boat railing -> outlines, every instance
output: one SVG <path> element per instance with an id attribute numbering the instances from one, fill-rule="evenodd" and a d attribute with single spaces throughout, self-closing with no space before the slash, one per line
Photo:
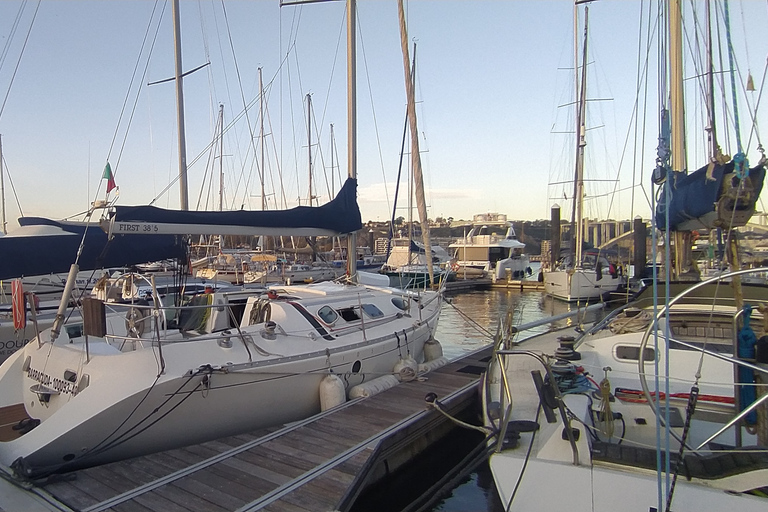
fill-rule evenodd
<path id="1" fill-rule="evenodd" d="M 579 465 L 579 455 L 572 427 L 561 394 L 551 371 L 550 356 L 524 349 L 511 349 L 511 337 L 519 333 L 554 322 L 597 311 L 603 308 L 604 304 L 598 303 L 561 314 L 514 326 L 510 326 L 508 330 L 508 336 L 498 336 L 494 345 L 493 356 L 489 365 L 488 375 L 493 375 L 491 365 L 496 364 L 500 375 L 501 387 L 500 398 L 504 403 L 498 404 L 501 411 L 497 450 L 501 452 L 502 446 L 511 417 L 513 399 L 512 390 L 505 370 L 507 366 L 507 357 L 523 355 L 535 358 L 542 366 L 548 377 L 546 382 L 542 380 L 539 372 L 532 372 L 535 386 L 543 409 L 548 422 L 552 423 L 556 421 L 552 408 L 547 405 L 547 395 L 554 398 L 564 426 L 564 431 L 571 446 L 574 465 Z M 486 389 L 486 397 L 491 395 Z M 488 377 L 485 385 L 490 384 Z M 548 392 L 547 387 L 552 388 Z"/>
<path id="2" fill-rule="evenodd" d="M 648 376 L 646 372 L 646 348 L 654 331 L 662 325 L 670 310 L 677 304 L 683 302 L 687 295 L 694 293 L 698 290 L 719 281 L 748 274 L 768 271 L 768 268 L 761 268 L 737 270 L 719 275 L 704 281 L 693 284 L 680 294 L 670 299 L 659 310 L 654 319 L 646 329 L 640 343 L 638 355 L 638 375 L 645 400 L 656 415 L 663 416 L 661 401 L 655 399 L 648 383 Z M 738 356 L 738 340 L 740 319 L 743 315 L 744 308 L 740 308 L 733 313 L 733 342 L 734 352 L 732 356 L 727 356 L 696 345 L 672 338 L 668 331 L 666 335 L 669 339 L 687 348 L 701 352 L 702 356 L 708 356 L 727 361 L 734 365 L 734 386 L 736 406 L 735 410 L 739 412 L 716 433 L 700 445 L 697 450 L 701 448 L 727 430 L 735 426 L 739 426 L 742 419 L 768 399 L 768 393 L 756 398 L 748 407 L 738 403 L 741 387 L 738 375 L 739 368 L 745 368 L 764 374 L 768 374 L 768 370 Z M 741 444 L 741 429 L 737 428 L 736 437 L 737 446 Z M 684 440 L 674 431 L 669 432 L 684 445 Z M 751 299 L 744 299 L 750 302 L 765 302 Z M 697 374 L 696 381 L 701 377 Z M 666 329 L 669 329 L 668 323 Z"/>

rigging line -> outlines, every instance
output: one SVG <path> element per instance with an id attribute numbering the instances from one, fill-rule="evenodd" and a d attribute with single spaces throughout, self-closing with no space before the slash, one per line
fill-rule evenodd
<path id="1" fill-rule="evenodd" d="M 737 95 L 734 65 L 735 67 L 734 56 L 734 51 L 730 27 L 729 0 L 724 0 L 724 7 L 726 30 L 726 35 L 728 51 L 728 56 L 730 67 L 730 78 L 733 103 L 733 109 L 738 153 L 743 153 L 737 99 Z M 748 174 L 749 170 L 745 160 L 736 163 L 736 172 L 739 177 Z M 746 171 L 743 169 L 746 165 Z"/>
<path id="2" fill-rule="evenodd" d="M 322 144 L 320 144 L 320 139 L 322 132 L 322 128 L 318 125 L 313 107 L 311 114 L 312 119 L 316 135 L 317 133 L 317 138 L 315 162 L 321 165 L 323 172 L 323 176 L 325 180 L 326 189 L 329 200 L 333 198 L 328 177 L 328 173 L 325 164 L 324 154 L 322 148 Z M 319 192 L 316 198 L 319 202 Z M 309 141 L 311 148 L 311 141 Z"/>
<path id="3" fill-rule="evenodd" d="M 332 63 L 329 81 L 326 93 L 325 101 L 321 118 L 321 126 L 324 126 L 328 107 L 333 78 L 335 71 L 338 58 L 341 41 L 346 39 L 343 36 L 346 25 L 346 8 L 344 11 L 339 29 L 339 33 L 337 37 L 337 42 Z M 358 19 L 358 33 L 361 34 L 359 24 L 359 16 Z M 318 141 L 322 133 L 318 132 Z M 361 43 L 362 41 L 362 35 L 360 35 Z"/>
<path id="4" fill-rule="evenodd" d="M 153 421 L 147 425 L 141 426 L 154 414 L 167 404 L 180 393 L 182 388 L 188 383 L 191 382 L 193 377 L 197 375 L 190 375 L 175 392 L 170 393 L 164 401 L 156 406 L 154 410 L 150 411 L 133 426 L 107 443 L 106 441 L 117 432 L 136 411 L 141 404 L 148 398 L 150 392 L 154 390 L 160 376 L 158 375 L 142 399 L 121 424 L 121 425 L 114 429 L 110 435 L 102 440 L 98 445 L 83 455 L 83 458 L 96 456 L 108 450 L 115 448 L 141 434 L 158 422 L 163 419 L 196 392 L 201 385 L 199 382 L 192 390 L 183 392 L 187 394 L 176 404 Z M 136 432 L 137 427 L 142 427 Z"/>
<path id="5" fill-rule="evenodd" d="M 124 100 L 107 154 L 107 161 L 108 161 L 114 148 L 122 121 L 137 75 L 137 71 L 141 62 L 141 57 L 144 52 L 158 5 L 159 0 L 156 0 L 151 13 L 134 67 L 128 89 L 125 96 Z M 153 44 L 154 45 L 165 8 L 164 6 L 158 21 L 158 26 L 156 29 Z M 142 79 L 146 76 L 146 71 L 148 67 L 149 59 L 148 55 Z M 116 176 L 118 165 L 116 165 L 112 175 Z M 139 92 L 137 91 L 136 95 L 138 99 Z M 125 131 L 127 135 L 128 127 Z"/>
<path id="6" fill-rule="evenodd" d="M 25 50 L 40 6 L 41 0 L 38 0 L 29 28 L 25 37 L 24 42 L 11 77 L 10 82 L 1 106 L 0 107 L 0 116 L 1 118 L 11 90 Z"/>
<path id="7" fill-rule="evenodd" d="M 12 189 L 13 195 L 15 200 L 21 216 L 24 216 L 22 208 L 19 199 L 15 186 L 13 179 L 8 169 L 8 165 L 6 160 L 3 155 L 3 162 L 4 166 L 3 167 L 5 171 Z"/>
<path id="8" fill-rule="evenodd" d="M 642 124 L 642 141 L 638 146 L 638 132 L 640 124 L 640 116 L 636 115 L 635 119 L 634 134 L 633 163 L 632 166 L 632 183 L 635 184 L 638 173 L 638 154 L 645 145 L 645 138 L 648 114 L 647 109 L 643 109 Z M 655 32 L 655 26 L 651 22 L 651 5 L 649 1 L 648 6 L 648 24 L 646 30 L 646 70 L 650 68 L 648 64 L 652 45 L 653 35 Z M 641 1 L 640 8 L 640 18 L 641 22 L 638 33 L 638 62 L 637 79 L 638 83 L 636 95 L 636 103 L 640 95 L 640 54 L 643 38 L 642 31 L 643 9 L 643 4 Z M 645 79 L 641 81 L 643 84 L 643 104 L 648 105 L 648 87 L 649 83 L 647 71 L 644 73 Z M 631 192 L 630 205 L 630 218 L 634 219 L 635 195 L 634 187 Z M 638 180 L 649 207 L 651 202 L 643 185 L 643 179 Z M 654 19 L 658 24 L 658 18 Z M 636 108 L 639 110 L 639 103 Z"/>
<path id="9" fill-rule="evenodd" d="M 766 80 L 766 76 L 768 73 L 768 58 L 765 65 L 758 95 L 754 108 L 750 110 L 751 122 L 752 120 L 747 146 L 751 146 L 752 138 L 753 134 L 755 136 L 759 147 L 761 144 L 761 139 L 756 119 L 759 107 L 765 88 Z M 747 103 L 749 107 L 749 97 L 747 97 Z"/>
<path id="10" fill-rule="evenodd" d="M 12 25 L 11 31 L 7 37 L 6 42 L 3 49 L 2 54 L 0 54 L 0 69 L 1 71 L 4 64 L 8 54 L 10 50 L 11 44 L 13 41 L 21 19 L 27 4 L 27 1 L 25 0 L 20 5 L 15 18 Z"/>
<path id="11" fill-rule="evenodd" d="M 283 209 L 287 207 L 287 199 L 283 182 L 283 173 L 281 164 L 278 158 L 276 164 L 280 186 L 280 190 Z M 274 130 L 272 124 L 271 116 L 269 113 L 269 109 L 267 109 L 267 116 L 270 133 L 273 134 Z M 279 153 L 274 136 L 271 138 L 275 157 Z M 272 191 L 277 191 L 274 181 L 274 177 L 270 172 L 270 176 L 272 180 Z M 277 196 L 275 199 L 276 204 L 275 205 L 277 208 Z"/>
<path id="12" fill-rule="evenodd" d="M 244 111 L 245 111 L 246 123 L 250 137 L 249 138 L 249 143 L 253 150 L 254 158 L 256 158 L 257 150 L 254 140 L 255 135 L 250 122 L 250 118 L 242 84 L 242 79 L 237 61 L 232 38 L 231 31 L 226 8 L 222 1 L 222 7 L 229 45 L 233 57 L 239 91 Z M 245 187 L 247 191 L 249 180 L 247 178 Z"/>
<path id="13" fill-rule="evenodd" d="M 360 27 L 360 19 L 358 15 L 357 19 L 358 27 L 358 32 L 360 39 L 360 44 L 363 60 L 367 85 L 371 104 L 371 108 L 379 158 L 385 193 L 387 204 L 387 211 L 393 211 L 389 199 L 388 188 L 382 150 L 376 113 L 374 105 L 370 76 L 363 37 L 362 27 Z M 401 151 L 401 160 L 402 158 L 402 149 Z"/>

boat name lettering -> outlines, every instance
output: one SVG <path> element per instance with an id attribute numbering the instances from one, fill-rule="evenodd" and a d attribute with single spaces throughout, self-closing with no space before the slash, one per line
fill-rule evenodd
<path id="1" fill-rule="evenodd" d="M 43 385 L 51 388 L 61 393 L 66 393 L 76 395 L 75 383 L 58 378 L 54 378 L 40 371 L 30 367 L 27 372 L 27 376 L 31 379 Z"/>
<path id="2" fill-rule="evenodd" d="M 147 233 L 151 232 L 155 233 L 159 231 L 158 225 L 154 224 L 136 224 L 118 223 L 118 232 L 142 232 Z"/>

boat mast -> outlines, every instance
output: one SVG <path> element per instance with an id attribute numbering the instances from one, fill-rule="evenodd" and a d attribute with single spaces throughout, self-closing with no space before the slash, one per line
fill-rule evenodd
<path id="1" fill-rule="evenodd" d="M 173 0 L 172 6 L 174 31 L 175 53 L 175 76 L 177 111 L 179 161 L 180 204 L 180 210 L 188 210 L 188 193 L 186 152 L 183 93 L 183 80 L 180 25 L 179 0 Z"/>
<path id="2" fill-rule="evenodd" d="M 348 94 L 347 98 L 348 120 L 348 174 L 349 178 L 357 180 L 357 142 L 356 131 L 357 123 L 356 98 L 356 0 L 347 0 L 347 66 L 348 70 L 347 77 L 347 88 Z M 356 233 L 350 233 L 348 237 L 347 258 L 347 271 L 350 278 L 356 274 Z"/>
<path id="3" fill-rule="evenodd" d="M 312 206 L 313 199 L 312 186 L 313 188 L 312 171 L 312 154 L 311 131 L 311 94 L 307 93 L 306 97 L 307 101 L 307 122 L 308 144 L 308 163 L 309 183 L 308 202 L 308 206 Z"/>
<path id="4" fill-rule="evenodd" d="M 413 80 L 411 74 L 411 63 L 409 55 L 407 40 L 407 31 L 404 11 L 403 0 L 398 0 L 398 6 L 401 42 L 405 79 L 409 125 L 411 137 L 411 157 L 417 206 L 422 230 L 422 237 L 430 284 L 434 282 L 434 274 L 429 226 L 427 214 L 419 147 Z"/>
<path id="5" fill-rule="evenodd" d="M 706 74 L 707 80 L 706 84 L 707 112 L 707 127 L 705 128 L 708 138 L 708 144 L 710 161 L 714 162 L 719 153 L 714 118 L 715 101 L 714 96 L 714 79 L 712 49 L 711 10 L 711 4 L 710 0 L 706 0 L 706 26 L 707 30 L 706 35 Z"/>
<path id="6" fill-rule="evenodd" d="M 220 104 L 219 116 L 220 138 L 219 172 L 219 211 L 223 211 L 224 195 L 224 183 L 223 160 L 223 117 L 224 105 Z"/>
<path id="7" fill-rule="evenodd" d="M 258 68 L 259 79 L 260 101 L 260 140 L 261 144 L 260 159 L 261 195 L 262 201 L 262 211 L 266 210 L 265 179 L 265 156 L 264 123 L 264 94 L 262 74 L 262 67 Z"/>
<path id="8" fill-rule="evenodd" d="M 579 83 L 578 74 L 579 70 L 578 57 L 578 48 L 575 52 L 576 58 L 576 89 L 578 98 L 577 107 L 577 125 L 576 129 L 577 147 L 574 186 L 574 201 L 572 213 L 571 252 L 573 258 L 572 263 L 574 268 L 580 268 L 582 263 L 583 241 L 583 197 L 584 149 L 586 145 L 585 135 L 587 62 L 588 18 L 588 6 L 585 6 L 584 25 L 584 37 L 581 78 Z M 577 6 L 574 10 L 574 26 L 577 27 Z M 574 40 L 575 46 L 578 40 Z"/>
<path id="9" fill-rule="evenodd" d="M 0 194 L 1 216 L 0 220 L 3 234 L 7 234 L 6 204 L 5 200 L 4 177 L 3 157 L 2 148 L 2 135 L 0 135 Z"/>
<path id="10" fill-rule="evenodd" d="M 680 0 L 669 0 L 669 73 L 670 137 L 670 163 L 672 172 L 672 181 L 665 186 L 674 187 L 679 177 L 687 174 L 685 135 L 685 125 L 683 79 L 682 7 Z M 675 231 L 668 234 L 668 242 L 674 240 L 674 258 L 672 262 L 670 277 L 677 280 L 684 278 L 688 270 L 694 270 L 694 277 L 698 280 L 698 274 L 692 261 L 691 250 L 691 233 L 687 231 Z"/>

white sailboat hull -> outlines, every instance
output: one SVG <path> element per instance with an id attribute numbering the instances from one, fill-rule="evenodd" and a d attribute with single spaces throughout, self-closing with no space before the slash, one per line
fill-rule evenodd
<path id="1" fill-rule="evenodd" d="M 560 300 L 571 301 L 597 299 L 608 293 L 616 291 L 622 283 L 622 278 L 603 272 L 599 278 L 594 269 L 577 269 L 573 270 L 558 270 L 544 273 L 545 293 Z"/>
<path id="2" fill-rule="evenodd" d="M 41 420 L 40 424 L 17 439 L 0 441 L 0 462 L 29 477 L 95 465 L 303 419 L 320 411 L 320 382 L 331 371 L 341 379 L 346 389 L 384 374 L 391 374 L 398 361 L 409 355 L 421 363 L 424 343 L 432 336 L 439 313 L 440 300 L 416 303 L 411 299 L 414 308 L 386 310 L 399 296 L 392 293 L 367 291 L 361 286 L 357 292 L 339 291 L 340 298 L 321 294 L 335 286 L 301 303 L 297 289 L 315 290 L 309 287 L 295 287 L 289 301 L 272 302 L 272 320 L 277 324 L 273 334 L 265 333 L 265 324 L 241 325 L 242 339 L 234 329 L 188 338 L 177 334 L 162 343 L 162 359 L 156 343 L 123 352 L 101 339 L 89 343 L 90 361 L 81 343 L 67 343 L 65 339 L 52 344 L 31 342 L 0 367 L 0 386 L 4 391 L 0 403 L 0 409 L 23 404 L 29 417 Z M 360 301 L 385 313 L 372 320 L 322 325 L 314 311 L 328 303 L 340 311 Z M 54 391 L 44 401 L 34 390 L 43 386 Z"/>

